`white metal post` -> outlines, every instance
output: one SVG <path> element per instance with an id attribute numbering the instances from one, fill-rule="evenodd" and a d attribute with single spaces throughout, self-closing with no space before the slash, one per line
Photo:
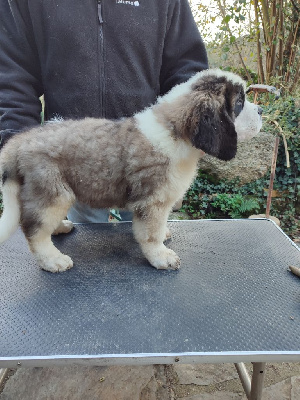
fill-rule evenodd
<path id="1" fill-rule="evenodd" d="M 253 371 L 251 387 L 250 400 L 261 400 L 262 398 L 262 393 L 264 384 L 265 372 L 265 367 L 266 363 L 264 362 L 255 362 L 257 363 L 253 363 Z"/>

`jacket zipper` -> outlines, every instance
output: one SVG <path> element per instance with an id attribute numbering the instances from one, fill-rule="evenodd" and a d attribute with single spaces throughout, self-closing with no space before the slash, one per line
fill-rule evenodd
<path id="1" fill-rule="evenodd" d="M 98 57 L 99 63 L 99 93 L 100 117 L 105 117 L 105 95 L 104 97 L 105 89 L 105 81 L 104 58 L 104 46 L 103 23 L 103 13 L 102 11 L 103 7 L 102 0 L 97 0 L 97 6 L 99 26 L 99 45 L 98 49 L 99 53 Z"/>
<path id="2" fill-rule="evenodd" d="M 102 10 L 102 2 L 101 0 L 97 0 L 98 6 L 98 15 L 99 23 L 101 24 L 103 23 Z"/>

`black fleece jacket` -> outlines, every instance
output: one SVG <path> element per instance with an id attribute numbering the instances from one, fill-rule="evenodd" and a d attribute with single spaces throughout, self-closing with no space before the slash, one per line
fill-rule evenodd
<path id="1" fill-rule="evenodd" d="M 164 94 L 173 86 L 186 80 L 196 72 L 208 68 L 206 51 L 190 10 L 187 0 L 84 0 L 0 0 L 0 133 L 3 144 L 12 134 L 40 122 L 41 105 L 38 97 L 44 94 L 47 119 L 59 116 L 64 118 L 103 117 L 114 119 L 131 115 L 153 103 L 158 95 Z"/>

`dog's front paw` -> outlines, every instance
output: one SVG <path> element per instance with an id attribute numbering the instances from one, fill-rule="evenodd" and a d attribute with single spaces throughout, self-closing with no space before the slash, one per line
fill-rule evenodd
<path id="1" fill-rule="evenodd" d="M 155 254 L 149 255 L 151 256 L 147 258 L 151 264 L 151 265 L 157 269 L 165 269 L 178 270 L 180 267 L 180 259 L 174 251 L 163 246 L 159 251 L 155 251 Z"/>
<path id="2" fill-rule="evenodd" d="M 62 272 L 67 270 L 73 267 L 73 262 L 71 258 L 69 256 L 61 254 L 61 255 L 48 259 L 41 260 L 40 258 L 39 263 L 41 267 L 41 268 L 47 271 L 55 273 L 58 272 Z"/>

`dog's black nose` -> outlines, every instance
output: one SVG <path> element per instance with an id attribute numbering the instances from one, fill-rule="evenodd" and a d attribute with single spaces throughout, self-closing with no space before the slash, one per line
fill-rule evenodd
<path id="1" fill-rule="evenodd" d="M 263 109 L 262 108 L 258 106 L 258 114 L 261 115 L 262 115 L 263 111 Z"/>

